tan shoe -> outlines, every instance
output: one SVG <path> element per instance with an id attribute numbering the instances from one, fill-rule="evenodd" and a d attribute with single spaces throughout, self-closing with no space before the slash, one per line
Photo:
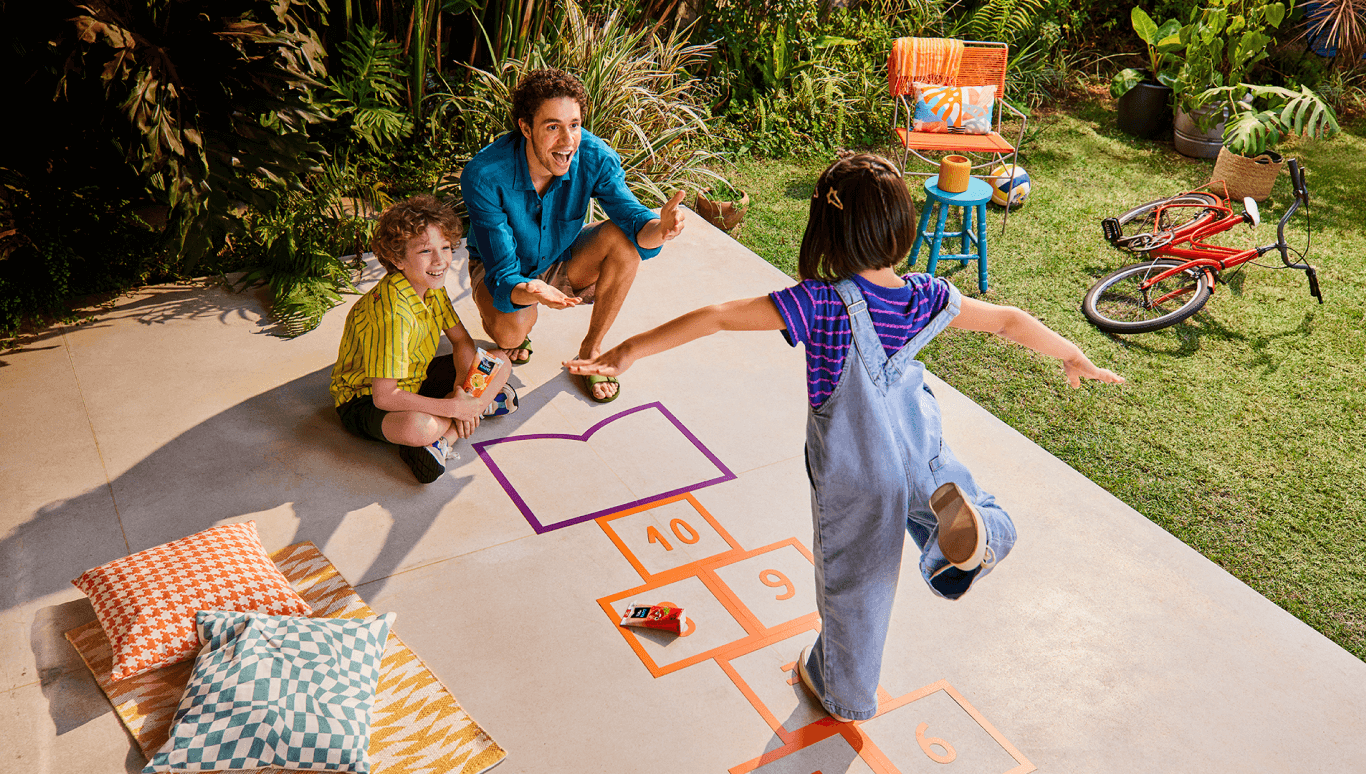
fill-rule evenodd
<path id="1" fill-rule="evenodd" d="M 986 532 L 984 523 L 978 511 L 968 500 L 963 491 L 956 483 L 950 482 L 936 489 L 930 499 L 930 506 L 936 517 L 939 525 L 938 542 L 940 550 L 953 566 L 966 571 L 974 570 L 982 564 L 986 551 Z"/>
<path id="2" fill-rule="evenodd" d="M 799 677 L 802 683 L 822 707 L 824 710 L 824 706 L 818 694 L 808 673 L 805 666 L 811 646 L 806 646 L 803 649 L 796 663 Z M 839 722 L 846 723 L 857 722 L 843 717 L 830 712 L 827 708 L 827 713 L 835 720 Z"/>

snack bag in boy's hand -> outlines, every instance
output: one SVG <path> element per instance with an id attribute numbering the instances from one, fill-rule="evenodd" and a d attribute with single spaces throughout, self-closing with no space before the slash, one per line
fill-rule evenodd
<path id="1" fill-rule="evenodd" d="M 481 397 L 493 376 L 504 364 L 504 360 L 490 354 L 481 348 L 477 348 L 475 359 L 471 366 L 466 380 L 463 386 L 464 391 L 475 397 Z"/>

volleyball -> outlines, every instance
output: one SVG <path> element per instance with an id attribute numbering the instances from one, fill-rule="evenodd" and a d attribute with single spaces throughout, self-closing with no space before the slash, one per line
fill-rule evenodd
<path id="1" fill-rule="evenodd" d="M 991 199 L 992 203 L 1002 206 L 1007 206 L 1007 201 L 1012 208 L 1024 204 L 1029 195 L 1031 187 L 1030 177 L 1023 167 L 1015 165 L 1002 165 L 995 168 L 990 175 L 993 189 Z"/>

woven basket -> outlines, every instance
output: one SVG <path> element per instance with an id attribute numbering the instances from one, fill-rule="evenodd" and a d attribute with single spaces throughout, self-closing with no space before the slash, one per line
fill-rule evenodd
<path id="1" fill-rule="evenodd" d="M 1224 181 L 1231 201 L 1239 201 L 1246 196 L 1260 202 L 1269 196 L 1275 180 L 1283 165 L 1283 158 L 1277 153 L 1268 150 L 1254 159 L 1235 154 L 1221 147 L 1215 164 L 1211 182 Z"/>

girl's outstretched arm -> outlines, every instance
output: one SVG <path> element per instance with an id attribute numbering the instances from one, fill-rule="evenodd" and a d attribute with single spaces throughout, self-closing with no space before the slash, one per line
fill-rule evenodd
<path id="1" fill-rule="evenodd" d="M 961 304 L 960 313 L 950 323 L 950 327 L 993 333 L 1023 345 L 1040 353 L 1062 360 L 1066 377 L 1071 387 L 1078 388 L 1082 379 L 1095 379 L 1103 382 L 1124 384 L 1125 380 L 1109 370 L 1096 367 L 1076 345 L 1050 329 L 1034 317 L 1015 307 L 1000 306 L 964 297 Z"/>
<path id="2" fill-rule="evenodd" d="M 646 332 L 632 336 L 617 346 L 592 359 L 577 359 L 562 363 L 572 374 L 616 376 L 628 369 L 639 358 L 661 352 L 722 330 L 736 331 L 783 330 L 786 325 L 769 295 L 731 301 L 694 310 Z"/>

